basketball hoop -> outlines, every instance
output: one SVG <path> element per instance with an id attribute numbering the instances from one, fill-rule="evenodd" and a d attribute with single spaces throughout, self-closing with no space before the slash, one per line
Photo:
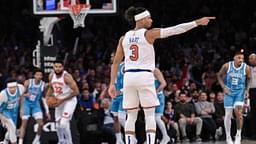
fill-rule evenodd
<path id="1" fill-rule="evenodd" d="M 74 29 L 79 27 L 83 27 L 85 26 L 84 24 L 84 20 L 86 16 L 87 15 L 89 10 L 90 10 L 91 6 L 87 4 L 77 4 L 69 6 L 69 13 L 74 23 L 73 29 L 74 27 Z"/>

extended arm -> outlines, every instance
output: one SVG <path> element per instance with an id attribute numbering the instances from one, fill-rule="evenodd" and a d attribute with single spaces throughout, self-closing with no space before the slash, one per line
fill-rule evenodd
<path id="1" fill-rule="evenodd" d="M 167 37 L 184 33 L 200 25 L 204 26 L 208 24 L 211 19 L 215 19 L 215 17 L 205 17 L 198 19 L 194 21 L 180 24 L 175 26 L 164 28 L 156 28 L 149 30 L 146 32 L 146 36 L 147 40 L 151 43 L 153 43 L 155 39 L 163 38 L 167 38 Z"/>

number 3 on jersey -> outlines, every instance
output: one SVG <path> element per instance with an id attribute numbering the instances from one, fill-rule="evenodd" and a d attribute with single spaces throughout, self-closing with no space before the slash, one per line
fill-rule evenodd
<path id="1" fill-rule="evenodd" d="M 132 52 L 130 56 L 130 59 L 133 61 L 137 61 L 139 56 L 138 54 L 139 52 L 138 53 L 139 49 L 138 46 L 135 44 L 134 44 L 130 46 L 130 49 Z"/>

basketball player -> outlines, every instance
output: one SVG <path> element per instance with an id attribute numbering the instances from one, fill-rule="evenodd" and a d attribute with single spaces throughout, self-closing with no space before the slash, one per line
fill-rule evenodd
<path id="1" fill-rule="evenodd" d="M 155 86 L 158 99 L 160 103 L 160 105 L 156 107 L 155 111 L 155 115 L 156 123 L 160 130 L 163 136 L 161 142 L 160 140 L 160 144 L 166 144 L 170 141 L 170 137 L 168 136 L 166 128 L 164 123 L 162 119 L 161 118 L 163 115 L 165 103 L 165 97 L 163 93 L 163 90 L 166 86 L 167 85 L 162 73 L 158 68 L 155 68 L 154 72 L 155 80 Z"/>
<path id="2" fill-rule="evenodd" d="M 22 122 L 20 130 L 19 144 L 23 144 L 23 139 L 25 135 L 25 131 L 27 127 L 27 123 L 30 116 L 33 116 L 36 121 L 38 125 L 38 128 L 36 136 L 33 141 L 32 144 L 39 144 L 40 142 L 40 136 L 42 131 L 43 123 L 43 116 L 41 106 L 41 99 L 42 101 L 45 109 L 45 113 L 49 121 L 50 115 L 48 106 L 46 102 L 45 98 L 42 97 L 46 86 L 44 81 L 42 81 L 43 75 L 42 71 L 39 69 L 35 69 L 34 72 L 34 78 L 32 79 L 26 80 L 24 84 L 25 90 L 28 96 L 25 96 L 21 97 L 21 116 Z"/>
<path id="3" fill-rule="evenodd" d="M 20 103 L 20 98 L 23 94 L 25 89 L 23 85 L 17 83 L 16 80 L 9 80 L 7 84 L 7 88 L 1 91 L 0 96 L 0 106 L 1 116 L 0 116 L 2 124 L 7 128 L 7 133 L 6 133 L 4 141 L 1 143 L 6 144 L 10 143 L 9 142 L 9 140 L 12 144 L 16 144 L 17 140 L 16 131 L 16 127 L 18 116 L 18 110 Z"/>
<path id="4" fill-rule="evenodd" d="M 122 137 L 120 124 L 123 128 L 124 127 L 126 118 L 126 112 L 123 108 L 122 104 L 123 98 L 123 82 L 124 66 L 124 62 L 120 63 L 116 81 L 115 86 L 116 84 L 117 92 L 117 96 L 112 100 L 111 111 L 114 117 L 114 126 L 116 133 L 116 144 L 124 144 Z"/>
<path id="5" fill-rule="evenodd" d="M 58 100 L 56 105 L 55 106 L 55 115 L 56 127 L 59 142 L 57 143 L 60 144 L 72 144 L 72 140 L 70 128 L 70 121 L 74 112 L 77 103 L 77 99 L 76 97 L 79 93 L 78 87 L 76 83 L 70 74 L 64 70 L 64 66 L 62 61 L 56 60 L 53 67 L 54 68 L 54 72 L 49 75 L 49 88 L 46 95 L 47 97 L 51 96 L 55 96 Z"/>
<path id="6" fill-rule="evenodd" d="M 132 23 L 135 24 L 135 28 L 129 31 L 123 36 L 120 38 L 114 60 L 111 70 L 111 79 L 109 89 L 109 93 L 112 97 L 116 96 L 115 80 L 117 75 L 118 67 L 125 56 L 125 62 L 124 87 L 123 91 L 124 95 L 123 100 L 123 108 L 127 110 L 127 118 L 125 126 L 125 134 L 126 143 L 131 144 L 136 143 L 135 132 L 135 121 L 136 121 L 139 107 L 139 103 L 143 107 L 145 116 L 147 144 L 154 144 L 155 140 L 156 123 L 155 118 L 155 107 L 159 105 L 154 84 L 154 77 L 153 72 L 155 68 L 155 56 L 154 51 L 153 44 L 156 39 L 165 38 L 170 36 L 179 34 L 183 33 L 200 25 L 207 25 L 210 20 L 215 18 L 213 17 L 205 17 L 191 22 L 178 25 L 173 27 L 161 28 L 157 28 L 149 29 L 152 24 L 152 20 L 149 11 L 144 8 L 140 7 L 130 7 L 126 12 L 126 19 Z"/>
<path id="7" fill-rule="evenodd" d="M 244 57 L 243 53 L 235 53 L 234 60 L 224 64 L 220 70 L 217 75 L 218 79 L 219 82 L 225 94 L 224 97 L 224 102 L 225 112 L 224 123 L 226 134 L 226 140 L 227 144 L 233 144 L 233 143 L 230 132 L 231 126 L 231 120 L 233 112 L 233 108 L 235 113 L 236 118 L 237 130 L 235 141 L 235 144 L 240 144 L 241 142 L 241 132 L 243 124 L 243 110 L 244 98 L 248 98 L 251 79 L 250 67 L 245 64 L 244 61 Z"/>
<path id="8" fill-rule="evenodd" d="M 113 113 L 114 119 L 114 127 L 116 134 L 116 144 L 124 144 L 122 137 L 121 128 L 121 126 L 124 127 L 126 118 L 126 112 L 123 108 L 122 104 L 123 98 L 123 80 L 124 68 L 124 64 L 123 62 L 119 64 L 117 76 L 115 83 L 117 90 L 117 95 L 116 97 L 112 99 L 111 110 L 112 115 Z M 111 62 L 113 62 L 113 60 L 115 53 L 112 53 L 111 56 Z"/>

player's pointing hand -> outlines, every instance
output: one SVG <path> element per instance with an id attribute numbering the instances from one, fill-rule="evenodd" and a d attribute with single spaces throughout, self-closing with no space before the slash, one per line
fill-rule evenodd
<path id="1" fill-rule="evenodd" d="M 202 18 L 201 18 L 195 21 L 198 26 L 200 25 L 204 26 L 209 25 L 207 24 L 211 21 L 209 20 L 213 20 L 217 18 L 215 17 L 204 17 Z"/>

